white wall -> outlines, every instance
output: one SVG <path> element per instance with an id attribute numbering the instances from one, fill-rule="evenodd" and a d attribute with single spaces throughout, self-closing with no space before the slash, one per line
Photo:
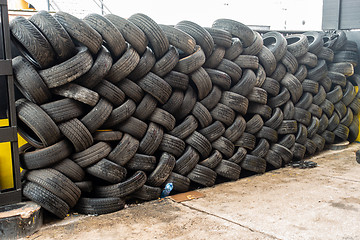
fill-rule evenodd
<path id="1" fill-rule="evenodd" d="M 154 0 L 150 1 L 142 0 L 129 0 L 125 1 L 117 0 L 104 0 L 105 4 L 113 13 L 126 18 L 137 12 L 145 13 L 159 23 L 166 24 L 175 24 L 182 20 L 188 20 L 193 21 L 205 27 L 211 26 L 212 22 L 219 18 L 230 18 L 251 25 L 265 25 L 278 30 L 286 29 L 291 30 L 321 30 L 322 8 L 322 0 L 196 0 Z M 100 13 L 100 10 L 92 0 L 52 0 L 59 6 L 61 10 L 69 12 L 79 17 L 82 17 L 89 13 L 94 12 Z M 46 0 L 29 0 L 36 8 L 46 8 Z"/>

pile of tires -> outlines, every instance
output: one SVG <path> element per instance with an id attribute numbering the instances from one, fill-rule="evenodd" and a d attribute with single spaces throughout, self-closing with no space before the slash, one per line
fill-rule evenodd
<path id="1" fill-rule="evenodd" d="M 104 214 L 122 209 L 127 201 L 134 199 L 149 200 L 158 198 L 167 182 L 173 184 L 173 192 L 185 192 L 192 188 L 202 186 L 208 187 L 225 180 L 235 180 L 250 173 L 263 173 L 267 170 L 281 167 L 295 159 L 299 160 L 322 150 L 326 144 L 347 140 L 354 141 L 359 132 L 357 115 L 360 107 L 360 100 L 353 87 L 360 83 L 360 77 L 353 72 L 358 60 L 357 44 L 347 40 L 344 32 L 327 33 L 309 32 L 285 36 L 277 32 L 268 32 L 262 35 L 239 22 L 228 19 L 217 19 L 210 28 L 204 28 L 193 22 L 181 21 L 174 26 L 160 25 L 144 14 L 134 14 L 128 20 L 112 14 L 104 16 L 91 14 L 81 20 L 65 12 L 58 12 L 54 16 L 42 11 L 27 19 L 18 16 L 10 24 L 12 39 L 23 55 L 13 58 L 15 84 L 25 97 L 16 101 L 19 133 L 29 142 L 20 151 L 21 166 L 25 170 L 23 176 L 23 194 L 60 218 L 64 218 L 71 209 L 86 214 Z"/>

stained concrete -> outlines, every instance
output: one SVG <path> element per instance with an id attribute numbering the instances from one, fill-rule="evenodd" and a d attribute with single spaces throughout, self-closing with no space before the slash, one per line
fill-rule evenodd
<path id="1" fill-rule="evenodd" d="M 241 179 L 237 181 L 220 184 L 214 187 L 199 190 L 205 197 L 181 203 L 176 203 L 169 199 L 158 200 L 138 205 L 132 205 L 118 212 L 100 216 L 88 216 L 73 214 L 64 220 L 47 223 L 40 231 L 26 239 L 45 239 L 190 239 L 330 239 L 355 240 L 360 239 L 360 166 L 355 159 L 355 151 L 360 149 L 360 145 L 355 143 L 346 149 L 338 151 L 328 150 L 310 159 L 318 163 L 318 167 L 311 169 L 297 169 L 289 167 Z"/>

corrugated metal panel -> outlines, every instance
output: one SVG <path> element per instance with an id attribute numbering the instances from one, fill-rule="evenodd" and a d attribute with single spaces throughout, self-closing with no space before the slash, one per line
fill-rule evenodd
<path id="1" fill-rule="evenodd" d="M 326 30 L 335 29 L 360 29 L 360 0 L 323 0 L 323 16 L 322 29 Z"/>

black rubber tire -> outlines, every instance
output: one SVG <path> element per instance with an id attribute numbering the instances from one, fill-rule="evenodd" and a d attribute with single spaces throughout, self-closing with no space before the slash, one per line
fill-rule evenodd
<path id="1" fill-rule="evenodd" d="M 164 32 L 158 24 L 152 19 L 146 15 L 140 13 L 136 13 L 129 17 L 128 19 L 131 23 L 132 22 L 142 30 L 145 34 L 148 39 L 148 40 L 151 45 L 155 55 L 157 59 L 159 59 L 168 51 L 169 47 L 169 42 Z"/>
<path id="2" fill-rule="evenodd" d="M 304 158 L 306 151 L 306 147 L 304 145 L 297 143 L 295 143 L 291 150 L 293 153 L 293 155 L 294 159 L 298 160 L 302 160 Z"/>
<path id="3" fill-rule="evenodd" d="M 335 54 L 333 61 L 335 63 L 344 62 L 348 62 L 352 64 L 355 68 L 357 66 L 359 61 L 358 59 L 359 57 L 358 52 L 350 51 L 337 51 Z"/>
<path id="4" fill-rule="evenodd" d="M 245 169 L 246 170 L 258 173 L 264 173 L 266 169 L 266 160 L 262 158 L 248 154 L 247 154 L 244 159 L 245 160 L 242 160 L 240 164 L 241 168 Z"/>
<path id="5" fill-rule="evenodd" d="M 259 59 L 257 56 L 249 55 L 239 55 L 238 57 L 233 60 L 240 68 L 245 69 L 254 69 L 252 70 L 258 69 L 259 65 Z"/>
<path id="6" fill-rule="evenodd" d="M 230 47 L 226 49 L 224 58 L 229 60 L 231 61 L 238 57 L 243 51 L 243 47 L 242 43 L 239 38 L 232 38 L 232 45 Z"/>
<path id="7" fill-rule="evenodd" d="M 293 157 L 293 153 L 287 148 L 279 144 L 276 143 L 271 146 L 271 150 L 277 153 L 282 159 L 285 164 L 290 162 L 291 161 Z"/>
<path id="8" fill-rule="evenodd" d="M 214 85 L 213 86 L 212 91 L 208 94 L 209 95 L 200 101 L 208 110 L 212 110 L 217 104 L 220 100 L 222 95 L 222 91 L 221 90 L 218 86 Z"/>
<path id="9" fill-rule="evenodd" d="M 238 65 L 231 61 L 227 59 L 223 59 L 220 63 L 216 68 L 221 71 L 227 73 L 231 78 L 231 82 L 234 84 L 236 84 L 240 79 L 242 75 L 242 70 Z"/>
<path id="10" fill-rule="evenodd" d="M 70 209 L 69 205 L 64 201 L 59 198 L 59 197 L 37 184 L 30 182 L 26 182 L 23 186 L 22 191 L 23 195 L 29 199 L 37 203 L 42 207 L 48 211 L 52 213 L 61 219 L 65 218 Z"/>
<path id="11" fill-rule="evenodd" d="M 306 142 L 307 136 L 308 132 L 307 134 L 307 128 L 306 126 L 302 124 L 298 124 L 298 130 L 296 135 L 296 139 L 295 141 L 300 144 L 304 145 Z"/>
<path id="12" fill-rule="evenodd" d="M 357 98 L 357 97 L 347 106 L 351 108 L 355 116 L 356 115 L 360 112 L 360 98 Z"/>
<path id="13" fill-rule="evenodd" d="M 81 198 L 80 198 L 76 206 L 75 207 L 76 211 L 82 214 L 91 215 L 99 215 L 106 214 L 118 211 L 124 208 L 125 206 L 125 201 L 121 198 L 87 198 L 83 197 Z"/>
<path id="14" fill-rule="evenodd" d="M 94 87 L 94 91 L 98 93 L 100 96 L 104 98 L 110 102 L 116 107 L 120 106 L 124 101 L 125 99 L 125 93 L 115 85 L 108 81 L 103 79 L 99 84 Z"/>
<path id="15" fill-rule="evenodd" d="M 180 59 L 178 63 L 174 69 L 175 70 L 182 73 L 187 74 L 189 74 L 199 68 L 205 63 L 206 59 L 205 54 L 201 47 L 198 45 L 196 45 L 194 52 L 190 55 Z"/>
<path id="16" fill-rule="evenodd" d="M 345 115 L 347 111 L 347 107 L 345 105 L 342 101 L 337 102 L 339 103 L 334 104 L 334 109 L 337 114 L 338 114 L 340 119 L 342 119 Z"/>
<path id="17" fill-rule="evenodd" d="M 12 40 L 16 44 L 18 48 L 27 59 L 38 68 L 43 69 L 53 65 L 55 62 L 55 54 L 53 48 L 45 37 L 35 25 L 28 20 L 22 16 L 18 16 L 11 21 L 9 25 Z"/>
<path id="18" fill-rule="evenodd" d="M 99 98 L 100 98 L 98 93 L 94 91 L 81 86 L 74 83 L 68 83 L 68 84 L 52 89 L 52 92 L 57 95 L 73 99 L 93 107 L 98 103 Z"/>
<path id="19" fill-rule="evenodd" d="M 191 180 L 185 176 L 172 172 L 166 181 L 164 182 L 163 187 L 168 183 L 172 183 L 173 185 L 173 190 L 179 192 L 185 192 L 189 190 Z"/>
<path id="20" fill-rule="evenodd" d="M 183 152 L 186 146 L 184 141 L 179 138 L 176 137 L 169 134 L 164 134 L 161 142 L 159 146 L 159 150 L 165 152 L 169 153 L 175 156 L 175 157 L 179 157 Z"/>
<path id="21" fill-rule="evenodd" d="M 150 48 L 148 46 L 145 51 L 141 57 L 138 63 L 134 69 L 128 76 L 128 78 L 133 79 L 131 80 L 136 81 L 140 79 L 146 75 L 147 73 L 151 71 L 151 70 L 154 66 L 156 62 L 156 59 L 154 54 Z"/>
<path id="22" fill-rule="evenodd" d="M 323 46 L 324 43 L 322 37 L 323 34 L 320 32 L 312 31 L 308 31 L 310 32 L 306 32 L 303 34 L 307 37 L 309 44 L 308 51 L 312 53 L 317 55 L 321 50 Z"/>
<path id="23" fill-rule="evenodd" d="M 114 59 L 115 60 L 116 60 L 121 57 L 121 56 L 125 51 L 127 46 L 124 38 L 121 33 L 111 21 L 101 15 L 95 13 L 91 13 L 84 17 L 83 21 L 87 23 L 101 35 L 104 41 L 105 46 L 108 48 L 112 55 Z"/>
<path id="24" fill-rule="evenodd" d="M 104 186 L 99 186 L 95 187 L 94 192 L 94 194 L 98 197 L 106 197 L 104 198 L 113 197 L 121 198 L 131 194 L 142 187 L 145 183 L 147 179 L 146 174 L 142 171 L 136 171 L 131 177 L 124 181 L 123 182 L 112 185 Z"/>
<path id="25" fill-rule="evenodd" d="M 115 126 L 120 123 L 126 120 L 131 117 L 134 113 L 136 109 L 136 104 L 133 100 L 129 99 L 128 100 L 118 107 L 113 109 L 113 110 L 110 115 L 107 119 L 103 125 L 103 127 L 111 127 Z"/>
<path id="26" fill-rule="evenodd" d="M 122 181 L 126 178 L 127 172 L 126 168 L 123 167 L 105 158 L 103 158 L 98 162 L 86 168 L 86 173 L 106 181 L 113 184 L 118 183 Z"/>
<path id="27" fill-rule="evenodd" d="M 265 126 L 263 126 L 261 130 L 257 133 L 256 137 L 259 138 L 263 138 L 271 142 L 277 142 L 278 140 L 278 134 L 276 130 L 272 128 Z"/>
<path id="28" fill-rule="evenodd" d="M 290 99 L 283 107 L 283 114 L 284 120 L 292 120 L 294 117 L 295 111 L 295 107 L 292 101 Z"/>
<path id="29" fill-rule="evenodd" d="M 134 117 L 130 117 L 124 122 L 119 125 L 116 126 L 117 130 L 119 130 L 125 133 L 127 133 L 133 136 L 138 139 L 142 139 L 146 132 L 147 128 L 148 127 L 146 123 Z"/>
<path id="30" fill-rule="evenodd" d="M 181 106 L 182 103 L 184 99 L 184 92 L 181 90 L 177 89 L 173 89 L 172 93 L 170 97 L 167 102 L 163 105 L 162 104 L 162 109 L 163 109 L 173 115 L 175 115 L 178 110 Z M 155 100 L 155 106 L 156 108 L 157 101 L 149 95 L 151 98 Z M 141 110 L 141 112 L 145 111 L 145 109 L 143 110 Z M 150 106 L 146 106 L 149 108 L 150 108 Z M 135 112 L 135 116 L 137 115 Z M 145 97 L 143 100 L 144 101 Z M 139 113 L 140 115 L 140 110 Z M 138 108 L 139 110 L 139 107 Z"/>
<path id="31" fill-rule="evenodd" d="M 255 38 L 253 42 L 250 46 L 244 48 L 242 54 L 245 55 L 258 55 L 258 54 L 262 49 L 264 45 L 263 44 L 263 40 L 261 36 L 258 32 L 255 31 L 254 34 L 255 34 Z"/>
<path id="32" fill-rule="evenodd" d="M 319 83 L 313 80 L 307 79 L 305 79 L 302 83 L 303 90 L 304 92 L 308 92 L 314 94 L 314 95 L 318 93 L 319 89 Z"/>
<path id="33" fill-rule="evenodd" d="M 221 46 L 215 45 L 213 50 L 211 54 L 206 60 L 203 66 L 204 67 L 212 69 L 215 69 L 220 63 L 223 59 L 225 54 L 225 48 Z"/>
<path id="34" fill-rule="evenodd" d="M 29 152 L 26 152 L 20 155 L 20 161 L 22 168 L 27 169 L 37 169 L 47 167 L 61 161 L 69 156 L 73 151 L 70 142 L 63 140 L 48 147 Z"/>
<path id="35" fill-rule="evenodd" d="M 320 120 L 318 132 L 316 133 L 320 134 L 324 131 L 326 130 L 327 126 L 328 126 L 329 120 L 326 114 L 322 114 L 322 116 L 318 119 Z"/>
<path id="36" fill-rule="evenodd" d="M 216 172 L 211 169 L 201 165 L 197 164 L 194 168 L 187 176 L 190 180 L 194 182 L 202 185 L 208 187 L 210 187 L 214 185 L 216 180 L 217 175 Z"/>
<path id="37" fill-rule="evenodd" d="M 136 171 L 140 171 L 149 172 L 153 171 L 156 167 L 157 165 L 157 161 L 155 156 L 150 155 L 138 154 L 138 153 L 134 155 L 124 166 L 127 170 Z"/>
<path id="38" fill-rule="evenodd" d="M 102 159 L 107 157 L 108 155 L 111 151 L 111 147 L 108 143 L 102 142 L 100 142 L 95 144 L 81 152 L 76 153 L 71 156 L 71 160 L 72 160 L 76 163 L 83 168 L 85 168 L 96 163 Z"/>
<path id="39" fill-rule="evenodd" d="M 269 142 L 266 139 L 262 138 L 258 141 L 258 142 L 257 146 L 250 152 L 250 154 L 261 158 L 265 158 L 269 150 L 270 146 Z"/>
<path id="40" fill-rule="evenodd" d="M 242 77 L 238 83 L 233 86 L 230 90 L 233 92 L 234 92 L 243 96 L 247 96 L 252 90 L 255 86 L 256 82 L 256 77 L 255 73 L 251 70 L 249 69 L 247 69 L 243 71 L 243 73 Z"/>
<path id="41" fill-rule="evenodd" d="M 237 164 L 240 164 L 241 162 L 245 157 L 247 153 L 247 150 L 245 148 L 241 147 L 239 147 L 232 157 L 227 160 Z"/>
<path id="42" fill-rule="evenodd" d="M 295 103 L 299 100 L 303 93 L 303 89 L 301 84 L 299 80 L 293 75 L 289 73 L 287 73 L 281 81 L 282 86 L 283 85 L 289 90 L 293 103 Z"/>
<path id="43" fill-rule="evenodd" d="M 308 110 L 312 115 L 318 117 L 316 118 L 321 118 L 322 114 L 322 110 L 319 106 L 315 104 L 311 104 L 311 105 L 308 109 Z"/>
<path id="44" fill-rule="evenodd" d="M 123 133 L 119 131 L 105 130 L 106 131 L 100 130 L 102 131 L 96 131 L 93 135 L 94 141 L 97 142 L 104 141 L 102 142 L 107 142 L 120 141 L 123 135 Z"/>
<path id="45" fill-rule="evenodd" d="M 70 119 L 79 117 L 83 115 L 84 113 L 84 109 L 82 105 L 78 102 L 74 100 L 67 98 L 66 98 L 52 102 L 47 103 L 40 106 L 53 120 L 56 123 L 58 123 L 70 120 Z"/>
<path id="46" fill-rule="evenodd" d="M 241 171 L 241 167 L 237 164 L 227 160 L 222 160 L 217 166 L 214 170 L 216 172 L 218 176 L 221 176 L 234 181 L 238 180 L 240 176 Z"/>
<path id="47" fill-rule="evenodd" d="M 87 128 L 79 119 L 75 118 L 73 119 L 63 123 L 59 124 L 59 128 L 61 132 L 65 137 L 71 141 L 75 149 L 75 152 L 80 152 L 86 149 L 92 145 L 94 141 L 90 131 Z"/>
<path id="48" fill-rule="evenodd" d="M 356 140 L 359 133 L 359 122 L 358 118 L 354 118 L 353 122 L 350 124 L 349 129 L 349 135 L 348 139 L 350 142 L 354 142 Z"/>
<path id="49" fill-rule="evenodd" d="M 298 69 L 294 75 L 300 82 L 303 82 L 307 76 L 308 71 L 306 66 L 304 65 L 299 65 Z"/>
<path id="50" fill-rule="evenodd" d="M 225 90 L 229 90 L 231 86 L 232 80 L 231 82 L 231 78 L 227 73 L 214 69 L 207 68 L 206 71 L 208 74 L 210 78 L 212 83 L 219 86 L 220 87 Z"/>
<path id="51" fill-rule="evenodd" d="M 315 142 L 310 139 L 307 139 L 307 140 L 304 146 L 306 147 L 306 150 L 308 154 L 312 155 L 316 152 L 317 148 L 317 146 Z"/>
<path id="52" fill-rule="evenodd" d="M 273 54 L 277 62 L 279 62 L 282 58 L 286 52 L 287 48 L 287 43 L 285 38 L 281 33 L 273 31 L 269 32 L 268 32 L 263 35 L 263 41 L 265 46 L 269 48 L 269 49 Z"/>
<path id="53" fill-rule="evenodd" d="M 341 100 L 345 105 L 346 106 L 347 106 L 354 100 L 356 96 L 356 92 L 354 87 L 352 83 L 349 81 L 348 83 L 347 81 L 346 87 L 343 93 L 343 98 Z"/>
<path id="54" fill-rule="evenodd" d="M 163 190 L 159 187 L 153 187 L 145 185 L 135 192 L 131 194 L 131 197 L 133 197 L 137 199 L 148 201 L 153 200 L 160 198 L 162 191 Z"/>
<path id="55" fill-rule="evenodd" d="M 289 134 L 296 133 L 297 131 L 297 121 L 295 120 L 283 120 L 283 121 L 277 129 L 278 134 Z"/>
<path id="56" fill-rule="evenodd" d="M 195 39 L 198 45 L 200 45 L 204 52 L 206 57 L 210 56 L 214 47 L 214 41 L 212 37 L 208 31 L 197 24 L 193 22 L 189 21 L 181 21 L 175 25 L 175 28 L 179 29 L 187 33 Z"/>
<path id="57" fill-rule="evenodd" d="M 272 96 L 277 96 L 279 94 L 280 90 L 280 83 L 274 79 L 267 76 L 264 82 L 261 86 L 261 88 L 265 90 L 266 92 Z"/>
<path id="58" fill-rule="evenodd" d="M 170 175 L 175 166 L 176 162 L 174 156 L 170 154 L 165 152 L 161 156 L 158 164 L 154 171 L 149 175 L 146 183 L 150 185 L 151 186 L 158 187 L 162 185 Z"/>
<path id="59" fill-rule="evenodd" d="M 308 52 L 302 56 L 303 57 L 298 58 L 298 63 L 304 65 L 309 66 L 307 67 L 313 68 L 317 66 L 317 62 L 318 60 L 316 55 L 309 52 Z"/>
<path id="60" fill-rule="evenodd" d="M 246 122 L 244 118 L 240 115 L 238 115 L 235 119 L 232 125 L 231 125 L 227 128 L 223 134 L 223 136 L 232 142 L 234 142 L 242 135 L 245 130 L 246 126 Z M 201 133 L 202 133 L 201 129 L 200 132 Z"/>
<path id="61" fill-rule="evenodd" d="M 308 135 L 306 136 L 311 139 L 316 134 L 318 130 L 320 125 L 320 121 L 317 117 L 313 116 L 311 122 L 308 127 L 307 129 Z"/>
<path id="62" fill-rule="evenodd" d="M 318 106 L 323 103 L 323 102 L 326 98 L 326 92 L 323 86 L 319 86 L 319 90 L 318 93 L 313 96 L 313 104 L 318 105 Z"/>
<path id="63" fill-rule="evenodd" d="M 210 125 L 213 121 L 212 117 L 210 113 L 206 107 L 199 102 L 197 102 L 194 107 L 192 111 L 192 115 L 195 116 L 199 123 L 201 128 L 204 128 Z"/>
<path id="64" fill-rule="evenodd" d="M 60 11 L 54 15 L 55 19 L 59 21 L 62 26 L 63 26 L 70 36 L 88 48 L 92 54 L 96 54 L 101 47 L 103 40 L 101 36 L 95 29 L 91 28 L 88 24 L 74 16 L 68 13 Z"/>
<path id="65" fill-rule="evenodd" d="M 332 82 L 330 78 L 328 77 L 324 77 L 324 78 L 319 81 L 319 82 L 324 88 L 326 92 L 329 92 L 331 90 Z"/>
<path id="66" fill-rule="evenodd" d="M 260 64 L 264 67 L 265 71 L 268 76 L 271 76 L 274 71 L 276 68 L 276 59 L 272 52 L 265 46 L 263 46 L 261 50 L 257 55 L 259 59 Z"/>
<path id="67" fill-rule="evenodd" d="M 282 59 L 281 58 L 281 62 L 285 67 L 288 73 L 293 74 L 295 74 L 298 68 L 298 63 L 295 57 L 288 51 L 286 51 Z"/>
<path id="68" fill-rule="evenodd" d="M 274 151 L 270 149 L 265 157 L 266 162 L 270 164 L 274 167 L 276 168 L 280 168 L 282 165 L 282 160 L 281 156 Z"/>
<path id="69" fill-rule="evenodd" d="M 249 102 L 249 105 L 247 110 L 247 114 L 258 114 L 264 118 L 266 120 L 270 118 L 271 118 L 272 111 L 271 107 L 270 107 L 267 105 L 253 102 Z"/>
<path id="70" fill-rule="evenodd" d="M 213 28 L 219 28 L 225 30 L 229 32 L 234 36 L 239 38 L 243 44 L 244 47 L 248 47 L 254 42 L 255 38 L 255 33 L 247 26 L 237 21 L 229 19 L 217 19 L 212 25 Z"/>
<path id="71" fill-rule="evenodd" d="M 210 78 L 209 73 L 203 68 L 201 67 L 199 68 L 190 74 L 190 78 L 195 85 L 196 86 L 198 98 L 201 100 L 209 94 L 209 93 L 212 89 L 212 78 Z M 228 77 L 227 75 L 229 82 L 231 82 L 231 80 L 229 76 Z M 214 70 L 212 71 L 216 71 L 218 70 Z M 230 83 L 229 86 L 230 88 Z"/>
<path id="72" fill-rule="evenodd" d="M 335 134 L 333 132 L 326 130 L 320 135 L 325 139 L 325 140 L 327 144 L 333 144 L 335 139 Z"/>
<path id="73" fill-rule="evenodd" d="M 28 100 L 33 102 L 37 104 L 42 104 L 49 101 L 51 98 L 51 94 L 48 88 L 38 73 L 32 65 L 24 57 L 18 56 L 14 58 L 13 57 L 12 62 L 15 85 L 20 91 Z"/>
<path id="74" fill-rule="evenodd" d="M 76 186 L 80 189 L 82 193 L 91 193 L 93 189 L 93 182 L 91 181 L 82 181 L 80 182 L 75 182 Z"/>
<path id="75" fill-rule="evenodd" d="M 162 57 L 156 62 L 151 70 L 152 72 L 161 77 L 163 77 L 166 75 L 175 67 L 179 60 L 179 55 L 178 51 L 174 46 L 170 46 L 169 50 L 165 53 L 163 57 Z"/>
<path id="76" fill-rule="evenodd" d="M 248 98 L 236 93 L 228 91 L 224 91 L 222 94 L 220 101 L 220 103 L 221 103 L 231 108 L 235 111 L 242 115 L 245 115 L 247 111 L 249 102 Z"/>
<path id="77" fill-rule="evenodd" d="M 71 208 L 74 207 L 79 198 L 81 194 L 81 190 L 68 178 L 64 175 L 58 171 L 50 168 L 43 169 L 30 171 L 26 175 L 27 180 L 31 182 L 35 183 L 49 191 L 67 203 Z"/>
<path id="78" fill-rule="evenodd" d="M 272 108 L 280 107 L 281 106 L 285 104 L 291 98 L 290 93 L 287 88 L 283 87 L 280 93 L 276 96 L 268 99 L 267 104 Z"/>
<path id="79" fill-rule="evenodd" d="M 334 58 L 334 54 L 333 50 L 327 47 L 322 47 L 321 51 L 317 54 L 319 59 L 322 59 L 327 61 L 328 62 L 332 62 Z"/>
<path id="80" fill-rule="evenodd" d="M 245 130 L 247 133 L 254 134 L 258 132 L 262 128 L 264 124 L 263 120 L 260 115 L 256 114 L 247 121 Z"/>
<path id="81" fill-rule="evenodd" d="M 325 99 L 322 104 L 320 104 L 321 109 L 322 107 L 323 113 L 325 113 L 329 119 L 332 115 L 334 111 L 334 105 L 327 99 Z"/>
<path id="82" fill-rule="evenodd" d="M 264 124 L 264 125 L 273 129 L 275 129 L 281 124 L 284 119 L 283 118 L 283 113 L 281 109 L 279 108 L 275 108 L 273 111 L 271 118 L 268 119 Z"/>
<path id="83" fill-rule="evenodd" d="M 308 92 L 305 92 L 299 100 L 295 105 L 295 107 L 304 109 L 308 109 L 311 105 L 313 101 L 313 95 Z"/>
<path id="84" fill-rule="evenodd" d="M 326 141 L 325 140 L 323 137 L 317 134 L 315 134 L 312 138 L 311 140 L 315 143 L 317 147 L 317 151 L 322 151 L 324 149 Z"/>
<path id="85" fill-rule="evenodd" d="M 279 63 L 278 61 L 277 66 L 273 73 L 270 77 L 278 81 L 279 83 L 281 80 L 285 75 L 287 71 L 286 67 L 280 62 Z"/>
<path id="86" fill-rule="evenodd" d="M 108 80 L 115 84 L 120 82 L 126 78 L 136 67 L 138 64 L 140 60 L 140 56 L 139 55 L 133 47 L 129 46 L 128 47 L 124 54 L 115 62 L 113 64 L 109 71 L 105 77 Z"/>
<path id="87" fill-rule="evenodd" d="M 264 67 L 260 64 L 256 72 L 256 82 L 255 86 L 258 87 L 262 87 L 263 84 L 266 79 L 266 75 L 267 77 Z"/>
<path id="88" fill-rule="evenodd" d="M 85 176 L 85 172 L 84 171 L 80 166 L 73 161 L 67 158 L 65 158 L 65 159 L 51 166 L 51 168 L 56 170 L 60 172 L 74 182 L 79 182 L 83 180 Z"/>
<path id="89" fill-rule="evenodd" d="M 176 160 L 176 163 L 174 168 L 174 172 L 178 173 L 182 175 L 186 175 L 195 167 L 198 162 L 200 158 L 200 157 L 196 150 L 190 146 L 188 146 L 185 150 L 183 154 Z"/>
<path id="90" fill-rule="evenodd" d="M 121 33 L 126 41 L 126 42 L 130 43 L 131 46 L 134 47 L 139 54 L 143 54 L 148 44 L 148 40 L 145 35 L 144 32 L 133 23 L 129 21 L 128 20 L 113 14 L 108 14 L 104 16 L 111 21 L 117 28 Z"/>
<path id="91" fill-rule="evenodd" d="M 176 121 L 175 117 L 171 114 L 160 108 L 156 108 L 153 112 L 149 117 L 148 120 L 156 123 L 164 127 L 167 131 L 171 131 L 175 126 Z"/>
<path id="92" fill-rule="evenodd" d="M 231 141 L 226 138 L 222 136 L 218 138 L 218 139 L 211 143 L 212 144 L 212 148 L 217 150 L 221 152 L 226 158 L 230 158 L 233 155 L 235 148 L 234 144 Z"/>
<path id="93" fill-rule="evenodd" d="M 212 124 L 205 128 L 199 130 L 199 134 L 200 133 L 203 135 L 211 142 L 215 141 L 217 139 L 224 134 L 226 130 L 223 124 L 219 121 L 214 121 Z"/>
<path id="94" fill-rule="evenodd" d="M 154 74 L 150 72 L 144 77 L 138 81 L 138 85 L 146 92 L 150 94 L 162 104 L 166 103 L 166 102 L 169 98 L 171 94 L 172 90 L 171 86 L 165 81 L 161 78 Z"/>
<path id="95" fill-rule="evenodd" d="M 327 130 L 331 131 L 335 131 L 333 130 L 339 125 L 340 121 L 340 119 L 337 113 L 334 112 L 332 116 L 329 119 L 329 123 L 327 129 Z"/>
<path id="96" fill-rule="evenodd" d="M 196 119 L 193 115 L 189 115 L 179 124 L 171 131 L 168 133 L 170 134 L 177 137 L 181 139 L 185 139 L 186 138 L 190 135 L 197 129 L 198 125 L 198 123 Z"/>
<path id="97" fill-rule="evenodd" d="M 293 118 L 294 119 L 298 122 L 303 124 L 307 126 L 309 126 L 311 119 L 311 113 L 308 111 L 302 108 L 295 107 L 295 112 Z"/>
<path id="98" fill-rule="evenodd" d="M 48 116 L 44 110 L 35 104 L 25 99 L 20 99 L 15 102 L 18 120 L 18 128 L 22 136 L 32 145 L 36 147 L 44 147 L 49 146 L 55 143 L 60 140 L 61 136 L 60 130 L 53 120 Z"/>
<path id="99" fill-rule="evenodd" d="M 194 38 L 188 34 L 183 31 L 172 26 L 165 25 L 159 24 L 160 28 L 161 27 L 168 39 L 170 44 L 174 46 L 182 51 L 187 55 L 189 55 L 193 53 L 196 45 L 196 42 Z"/>
<path id="100" fill-rule="evenodd" d="M 279 140 L 278 144 L 283 146 L 289 149 L 291 149 L 295 143 L 296 139 L 296 136 L 293 134 L 289 134 L 287 135 L 286 135 Z"/>
<path id="101" fill-rule="evenodd" d="M 338 102 L 342 99 L 343 95 L 343 93 L 342 89 L 340 85 L 336 85 L 333 90 L 327 93 L 327 97 L 326 97 L 330 102 L 334 104 Z"/>
<path id="102" fill-rule="evenodd" d="M 151 122 L 150 122 L 148 126 L 148 128 L 145 135 L 141 141 L 138 150 L 139 153 L 149 155 L 153 155 L 157 149 L 158 149 L 160 144 L 163 139 L 164 132 L 162 127 L 155 123 Z"/>
<path id="103" fill-rule="evenodd" d="M 255 148 L 256 141 L 256 137 L 253 135 L 246 132 L 244 132 L 240 138 L 235 142 L 234 141 L 234 146 L 238 147 L 242 147 L 251 150 Z"/>
<path id="104" fill-rule="evenodd" d="M 338 63 L 333 63 L 329 64 L 329 71 L 338 72 L 344 74 L 346 76 L 352 76 L 354 73 L 354 67 L 351 63 L 345 62 L 342 62 Z"/>
<path id="105" fill-rule="evenodd" d="M 346 77 L 344 74 L 337 72 L 335 72 L 329 71 L 327 75 L 331 80 L 332 84 L 336 84 L 341 86 L 344 87 L 345 87 L 347 82 Z"/>
<path id="106" fill-rule="evenodd" d="M 286 36 L 287 46 L 287 50 L 294 55 L 294 57 L 298 58 L 302 56 L 307 53 L 309 44 L 307 37 L 303 34 L 293 34 Z"/>
<path id="107" fill-rule="evenodd" d="M 188 87 L 189 83 L 189 79 L 188 75 L 185 74 L 180 72 L 172 71 L 169 73 L 163 78 L 172 88 L 181 90 L 186 91 Z"/>
<path id="108" fill-rule="evenodd" d="M 349 135 L 349 128 L 342 124 L 339 124 L 333 131 L 334 134 L 339 138 L 344 141 L 347 140 L 347 139 Z"/>
<path id="109" fill-rule="evenodd" d="M 220 163 L 223 158 L 222 159 L 222 155 L 218 150 L 214 150 L 211 155 L 207 158 L 199 162 L 199 164 L 209 168 L 213 169 Z"/>
<path id="110" fill-rule="evenodd" d="M 210 155 L 212 148 L 211 144 L 207 139 L 207 138 L 200 133 L 196 131 L 194 131 L 190 136 L 185 139 L 185 142 L 197 150 L 201 155 L 204 158 L 208 157 Z"/>
<path id="111" fill-rule="evenodd" d="M 81 121 L 91 133 L 93 133 L 101 127 L 109 117 L 112 112 L 113 108 L 110 102 L 103 98 L 98 101 L 97 105 L 84 116 L 81 120 Z"/>
<path id="112" fill-rule="evenodd" d="M 233 122 L 235 118 L 235 112 L 229 107 L 221 103 L 218 103 L 211 111 L 210 113 L 214 120 L 216 120 L 220 121 L 226 125 L 226 126 L 230 126 Z"/>
<path id="113" fill-rule="evenodd" d="M 113 60 L 109 51 L 104 47 L 102 47 L 99 51 L 93 64 L 89 71 L 88 71 L 84 74 L 75 80 L 75 82 L 84 87 L 92 89 L 93 88 L 105 77 L 110 70 L 112 66 Z"/>
<path id="114" fill-rule="evenodd" d="M 350 126 L 353 121 L 354 117 L 352 110 L 349 108 L 347 108 L 347 111 L 345 116 L 341 119 L 340 123 L 348 127 Z"/>

